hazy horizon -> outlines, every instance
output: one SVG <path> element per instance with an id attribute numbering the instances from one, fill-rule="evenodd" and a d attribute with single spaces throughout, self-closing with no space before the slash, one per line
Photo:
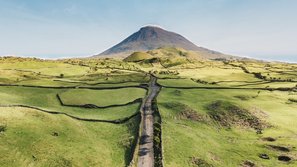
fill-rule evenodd
<path id="1" fill-rule="evenodd" d="M 297 41 L 297 21 L 295 21 L 297 2 L 292 0 L 279 1 L 275 0 L 267 2 L 254 0 L 248 1 L 223 0 L 197 1 L 191 0 L 184 2 L 176 0 L 172 1 L 167 0 L 161 1 L 138 1 L 132 0 L 123 2 L 119 0 L 108 1 L 104 0 L 99 1 L 91 0 L 84 1 L 56 0 L 43 2 L 35 0 L 29 0 L 25 1 L 17 0 L 6 1 L 0 0 L 0 20 L 3 26 L 0 27 L 0 56 L 8 55 L 29 56 L 44 58 L 85 57 L 100 53 L 121 41 L 145 25 L 157 25 L 182 35 L 197 45 L 228 54 L 259 59 L 292 62 L 297 62 L 297 49 L 295 45 Z"/>

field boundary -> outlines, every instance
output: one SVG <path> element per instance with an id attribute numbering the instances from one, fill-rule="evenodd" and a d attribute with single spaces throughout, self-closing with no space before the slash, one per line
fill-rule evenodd
<path id="1" fill-rule="evenodd" d="M 71 104 L 65 104 L 59 94 L 56 94 L 56 96 L 58 100 L 61 105 L 61 106 L 70 107 L 78 107 L 82 108 L 95 109 L 99 108 L 102 109 L 108 108 L 117 107 L 125 106 L 137 103 L 141 103 L 142 102 L 142 98 L 138 98 L 132 101 L 122 104 L 116 104 L 103 106 L 99 106 L 94 104 L 85 104 L 81 105 Z"/>
<path id="2" fill-rule="evenodd" d="M 55 81 L 61 82 L 72 83 L 82 84 L 91 85 L 95 85 L 108 84 L 106 85 L 111 84 L 111 85 L 115 84 L 119 84 L 132 83 L 138 83 L 138 85 L 144 84 L 147 82 L 140 83 L 142 82 L 134 81 L 129 81 L 115 82 L 111 82 L 107 83 L 109 82 L 103 82 L 91 83 L 80 81 L 76 81 L 70 80 L 66 81 L 68 80 L 54 79 L 52 80 Z"/>
<path id="3" fill-rule="evenodd" d="M 160 87 L 160 89 L 155 97 L 152 101 L 152 109 L 154 110 L 153 114 L 154 118 L 154 157 L 155 161 L 154 162 L 154 166 L 159 167 L 163 167 L 164 165 L 164 154 L 163 145 L 162 128 L 162 119 L 161 115 L 159 111 L 157 100 L 157 97 L 158 95 L 161 91 L 162 87 Z"/>
<path id="4" fill-rule="evenodd" d="M 122 68 L 114 67 L 109 68 L 105 67 L 97 67 L 97 69 L 113 69 L 120 70 L 124 70 L 132 72 L 141 73 L 143 73 L 146 72 L 140 69 L 135 70 Z M 67 62 L 63 62 L 66 64 L 74 65 L 86 67 L 92 67 L 90 65 L 84 64 L 75 64 Z"/>
<path id="5" fill-rule="evenodd" d="M 148 89 L 146 85 L 130 86 L 125 86 L 109 87 L 96 87 L 80 86 L 55 86 L 57 87 L 53 86 L 41 86 L 29 85 L 25 85 L 9 84 L 0 84 L 0 86 L 5 86 L 22 87 L 39 88 L 56 89 L 84 89 L 101 90 L 109 90 L 116 89 L 133 88 L 141 88 L 146 90 Z"/>
<path id="6" fill-rule="evenodd" d="M 79 120 L 79 121 L 96 122 L 100 122 L 116 124 L 122 124 L 126 122 L 140 113 L 138 111 L 133 114 L 127 117 L 121 118 L 122 119 L 108 120 L 94 119 L 86 118 L 82 118 L 75 116 L 72 115 L 67 113 L 57 111 L 47 110 L 40 108 L 32 106 L 26 105 L 16 104 L 14 105 L 0 105 L 0 107 L 19 107 L 32 109 L 40 111 L 45 113 L 52 114 L 60 115 L 64 115 L 73 119 Z"/>
<path id="7" fill-rule="evenodd" d="M 165 88 L 183 89 L 226 89 L 241 90 L 239 89 L 246 90 L 259 90 L 276 91 L 292 91 L 297 89 L 296 87 L 288 88 L 283 87 L 277 88 L 248 88 L 232 87 L 183 87 L 167 86 L 162 85 L 158 84 L 161 86 Z"/>

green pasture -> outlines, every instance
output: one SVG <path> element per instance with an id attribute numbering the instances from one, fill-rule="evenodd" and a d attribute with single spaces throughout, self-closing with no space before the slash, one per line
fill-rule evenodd
<path id="1" fill-rule="evenodd" d="M 78 121 L 62 115 L 54 115 L 40 112 L 35 110 L 23 108 L 12 108 L 0 107 L 0 120 L 1 126 L 5 126 L 5 130 L 0 132 L 0 166 L 5 167 L 34 166 L 40 167 L 43 166 L 63 166 L 67 167 L 74 166 L 112 166 L 117 167 L 129 164 L 131 152 L 131 147 L 137 133 L 137 118 L 131 120 L 125 124 L 117 125 L 105 123 L 98 123 Z"/>
<path id="2" fill-rule="evenodd" d="M 0 87 L 0 99 L 2 99 L 0 103 L 2 105 L 15 105 L 19 104 L 37 107 L 48 110 L 63 112 L 71 115 L 83 118 L 97 119 L 110 120 L 118 119 L 130 116 L 137 112 L 140 104 L 134 104 L 120 107 L 116 107 L 103 109 L 88 109 L 76 107 L 70 107 L 62 106 L 56 96 L 57 94 L 70 90 L 66 89 L 58 89 L 38 88 L 18 87 L 14 87 L 8 86 L 6 87 Z M 125 102 L 130 101 L 129 97 L 119 97 Z M 92 90 L 95 92 L 100 92 L 100 90 Z M 118 103 L 107 103 L 110 105 L 116 104 Z M 106 95 L 105 99 L 108 99 L 108 95 Z M 144 90 L 140 90 L 140 92 L 144 92 Z M 137 92 L 138 88 L 134 91 Z"/>
<path id="3" fill-rule="evenodd" d="M 123 88 L 121 89 L 100 90 L 80 89 L 70 89 L 59 94 L 63 103 L 69 105 L 78 105 L 93 104 L 99 106 L 105 106 L 114 105 L 125 104 L 133 101 L 139 98 L 141 98 L 145 96 L 146 90 L 141 88 Z"/>
<path id="4" fill-rule="evenodd" d="M 282 155 L 286 155 L 296 160 L 296 151 L 297 141 L 295 132 L 297 125 L 295 119 L 297 116 L 296 110 L 297 104 L 288 100 L 290 98 L 296 98 L 296 93 L 283 92 L 275 91 L 271 92 L 267 91 L 245 90 L 203 90 L 195 89 L 187 90 L 163 88 L 158 98 L 159 109 L 163 120 L 163 135 L 164 161 L 166 166 L 193 166 L 193 159 L 198 159 L 214 166 L 238 166 L 248 160 L 253 162 L 258 166 L 295 166 L 296 162 L 285 163 L 277 160 L 277 156 Z M 257 134 L 255 129 L 244 127 L 233 126 L 229 128 L 220 127 L 216 122 L 209 117 L 207 106 L 219 100 L 234 104 L 248 110 L 248 111 L 262 120 L 270 126 L 261 131 L 264 134 Z M 189 109 L 184 109 L 184 106 L 197 113 L 199 120 L 191 120 L 192 116 L 187 119 L 180 113 Z M 267 147 L 268 144 L 282 146 L 290 148 L 290 152 L 275 151 Z M 265 137 L 272 137 L 276 139 L 274 143 L 260 140 Z M 258 155 L 262 153 L 270 155 L 270 160 L 261 159 Z"/>

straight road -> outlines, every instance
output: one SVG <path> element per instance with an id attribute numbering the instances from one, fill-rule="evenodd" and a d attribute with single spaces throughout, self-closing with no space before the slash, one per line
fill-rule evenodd
<path id="1" fill-rule="evenodd" d="M 137 166 L 140 167 L 153 167 L 154 165 L 154 149 L 153 145 L 154 133 L 153 135 L 154 129 L 154 121 L 152 105 L 152 101 L 157 95 L 160 89 L 160 88 L 156 83 L 156 78 L 152 76 L 151 75 L 151 80 L 149 88 L 149 94 L 144 101 L 144 102 L 141 108 L 142 116 L 142 130 L 139 143 L 139 147 L 138 160 Z"/>

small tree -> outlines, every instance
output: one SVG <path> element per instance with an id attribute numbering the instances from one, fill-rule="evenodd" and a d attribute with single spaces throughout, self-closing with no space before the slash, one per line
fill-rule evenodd
<path id="1" fill-rule="evenodd" d="M 62 78 L 64 77 L 64 74 L 61 73 L 59 77 Z"/>

